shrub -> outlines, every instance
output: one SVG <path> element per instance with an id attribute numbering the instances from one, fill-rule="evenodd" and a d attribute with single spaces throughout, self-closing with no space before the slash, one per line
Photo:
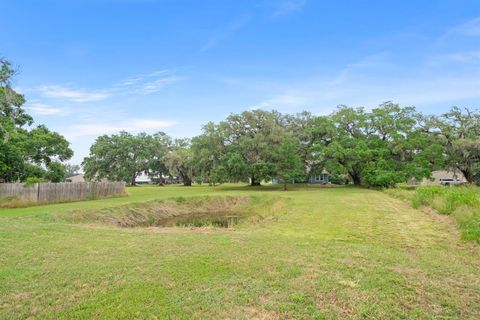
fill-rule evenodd
<path id="1" fill-rule="evenodd" d="M 368 168 L 364 170 L 364 175 L 362 179 L 362 183 L 368 187 L 379 188 L 385 188 L 393 186 L 405 180 L 403 173 L 391 170 L 374 169 Z"/>
<path id="2" fill-rule="evenodd" d="M 43 178 L 35 177 L 29 177 L 25 180 L 24 185 L 25 186 L 29 186 L 38 183 L 48 182 L 49 181 Z"/>

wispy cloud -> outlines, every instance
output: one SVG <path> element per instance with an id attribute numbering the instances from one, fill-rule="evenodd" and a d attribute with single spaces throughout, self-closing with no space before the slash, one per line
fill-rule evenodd
<path id="1" fill-rule="evenodd" d="M 208 50 L 212 48 L 222 41 L 228 38 L 234 33 L 246 25 L 252 20 L 253 16 L 250 14 L 246 14 L 238 18 L 233 21 L 228 25 L 208 39 L 206 43 L 201 47 L 200 51 L 203 52 Z"/>
<path id="2" fill-rule="evenodd" d="M 392 66 L 389 53 L 385 52 L 381 52 L 369 55 L 368 55 L 356 62 L 348 64 L 340 71 L 336 77 L 329 81 L 331 85 L 335 84 L 339 85 L 348 79 L 355 76 L 362 70 L 372 73 L 372 71 L 379 71 L 387 69 Z"/>
<path id="3" fill-rule="evenodd" d="M 38 88 L 38 90 L 43 97 L 59 99 L 76 102 L 85 102 L 98 101 L 106 99 L 111 95 L 105 91 L 91 91 L 79 89 L 58 85 L 46 85 Z"/>
<path id="4" fill-rule="evenodd" d="M 122 86 L 129 86 L 137 84 L 137 83 L 143 79 L 142 77 L 136 77 L 134 78 L 130 78 L 123 81 L 118 85 Z"/>
<path id="5" fill-rule="evenodd" d="M 443 65 L 447 63 L 473 64 L 480 64 L 480 51 L 460 51 L 458 52 L 453 52 L 439 55 L 431 59 L 430 62 L 433 66 Z"/>
<path id="6" fill-rule="evenodd" d="M 468 36 L 480 36 L 480 17 L 476 17 L 461 24 L 452 28 L 452 29 L 447 32 L 447 35 L 453 35 L 458 34 Z"/>
<path id="7" fill-rule="evenodd" d="M 285 85 L 285 89 L 257 103 L 255 107 L 266 109 L 276 108 L 284 112 L 295 112 L 306 108 L 318 112 L 332 111 L 338 104 L 348 104 L 358 106 L 372 107 L 384 101 L 393 100 L 405 105 L 414 105 L 427 108 L 440 107 L 447 108 L 452 105 L 473 99 L 480 99 L 480 68 L 477 53 L 456 53 L 447 58 L 443 55 L 436 54 L 428 56 L 414 66 L 406 67 L 397 61 L 397 56 L 384 53 L 370 55 L 354 63 L 349 64 L 335 75 L 321 78 L 314 76 L 310 78 Z M 463 63 L 463 68 L 456 67 L 459 60 Z M 432 60 L 437 62 L 435 66 L 431 65 Z"/>
<path id="8" fill-rule="evenodd" d="M 175 121 L 159 119 L 151 119 L 133 118 L 133 119 L 116 122 L 102 122 L 83 124 L 75 124 L 70 127 L 65 134 L 69 139 L 74 140 L 79 137 L 92 136 L 98 136 L 104 134 L 110 134 L 117 133 L 123 130 L 129 132 L 133 133 L 155 131 L 159 131 L 176 125 Z"/>
<path id="9" fill-rule="evenodd" d="M 53 107 L 49 105 L 40 103 L 31 103 L 29 107 L 28 108 L 29 111 L 35 115 L 47 116 L 51 116 L 64 115 L 69 113 L 69 110 L 68 110 L 61 108 Z"/>
<path id="10" fill-rule="evenodd" d="M 284 1 L 279 1 L 277 2 L 276 7 L 273 13 L 273 16 L 283 16 L 291 14 L 302 10 L 305 5 L 307 1 L 305 0 L 282 0 Z"/>
<path id="11" fill-rule="evenodd" d="M 308 102 L 309 97 L 304 92 L 289 91 L 278 95 L 263 101 L 262 101 L 250 109 L 255 109 L 259 108 L 262 109 L 270 109 L 274 108 L 283 109 L 279 111 L 284 111 L 284 110 L 292 107 L 295 108 L 301 106 L 305 106 Z"/>
<path id="12" fill-rule="evenodd" d="M 172 69 L 163 69 L 161 70 L 157 70 L 150 73 L 130 78 L 121 82 L 115 86 L 115 90 L 123 92 L 145 95 L 152 94 L 160 91 L 164 89 L 164 88 L 182 80 L 186 77 L 176 75 L 176 71 Z"/>
<path id="13" fill-rule="evenodd" d="M 384 92 L 378 88 L 378 85 L 374 79 L 376 74 L 381 73 L 392 68 L 391 64 L 388 59 L 389 55 L 385 52 L 381 52 L 366 56 L 358 61 L 347 64 L 344 68 L 330 77 L 321 77 L 313 76 L 308 79 L 302 80 L 295 83 L 289 82 L 288 87 L 281 92 L 256 104 L 253 108 L 270 109 L 277 109 L 283 112 L 292 112 L 299 111 L 303 109 L 331 109 L 340 104 L 354 102 L 359 103 L 375 101 L 372 99 L 366 99 L 367 96 L 373 97 L 372 91 Z"/>
<path id="14" fill-rule="evenodd" d="M 45 85 L 37 87 L 36 90 L 40 95 L 40 97 L 72 102 L 81 103 L 105 100 L 114 96 L 129 94 L 135 94 L 146 95 L 155 93 L 160 91 L 166 87 L 184 79 L 186 77 L 176 75 L 176 70 L 163 69 L 154 71 L 150 73 L 128 78 L 113 85 L 102 89 L 89 90 L 74 88 L 73 86 L 59 85 Z"/>
<path id="15" fill-rule="evenodd" d="M 144 83 L 139 86 L 135 89 L 135 92 L 141 94 L 145 95 L 150 94 L 157 92 L 161 90 L 167 86 L 172 84 L 183 79 L 180 77 L 172 76 L 168 76 Z"/>

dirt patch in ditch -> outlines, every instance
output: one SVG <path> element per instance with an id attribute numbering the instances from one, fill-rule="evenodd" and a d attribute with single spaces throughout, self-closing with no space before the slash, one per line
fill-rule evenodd
<path id="1" fill-rule="evenodd" d="M 177 198 L 161 201 L 152 201 L 96 210 L 77 210 L 57 215 L 62 219 L 75 223 L 97 223 L 111 225 L 115 225 L 123 228 L 146 227 L 204 227 L 209 226 L 223 228 L 229 228 L 234 226 L 250 215 L 250 211 L 247 207 L 251 200 L 251 197 L 245 196 L 240 197 L 211 197 Z"/>

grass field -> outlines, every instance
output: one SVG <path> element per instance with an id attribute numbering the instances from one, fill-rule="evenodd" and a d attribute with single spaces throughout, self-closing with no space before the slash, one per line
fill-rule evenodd
<path id="1" fill-rule="evenodd" d="M 128 189 L 130 196 L 125 197 L 15 209 L 0 209 L 0 318 L 95 319 L 141 318 L 146 319 L 194 319 L 198 318 L 243 319 L 349 319 L 365 318 L 380 319 L 480 319 L 480 246 L 475 243 L 463 241 L 450 217 L 432 214 L 413 208 L 407 203 L 379 191 L 351 188 L 296 188 L 286 193 L 272 187 L 253 188 L 230 185 L 217 187 L 137 187 Z M 250 197 L 254 200 L 246 206 L 251 217 L 233 228 L 158 228 L 154 227 L 122 228 L 92 219 L 107 212 L 119 215 L 128 207 L 137 210 L 140 202 L 168 200 L 180 203 L 194 197 Z M 86 219 L 74 219 L 81 212 Z"/>

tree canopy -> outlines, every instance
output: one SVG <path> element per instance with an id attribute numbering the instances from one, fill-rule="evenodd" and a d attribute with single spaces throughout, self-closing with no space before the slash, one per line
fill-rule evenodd
<path id="1" fill-rule="evenodd" d="M 51 131 L 44 125 L 32 127 L 33 119 L 23 108 L 25 97 L 11 88 L 12 77 L 16 74 L 9 61 L 0 58 L 0 176 L 0 180 L 7 182 L 16 181 L 24 181 L 29 178 L 44 178 L 54 182 L 63 181 L 65 174 L 65 168 L 62 162 L 72 158 L 73 152 L 69 146 L 69 142 L 60 134 Z"/>
<path id="2" fill-rule="evenodd" d="M 90 154 L 82 163 L 86 178 L 96 180 L 105 178 L 135 185 L 136 178 L 142 173 L 162 181 L 165 176 L 178 178 L 188 187 L 192 182 L 207 183 L 213 185 L 229 181 L 248 181 L 253 187 L 273 178 L 283 181 L 286 190 L 288 180 L 305 181 L 308 176 L 317 175 L 327 170 L 335 181 L 349 180 L 352 184 L 370 187 L 387 187 L 415 178 L 419 180 L 430 176 L 433 169 L 458 169 L 470 183 L 480 183 L 480 114 L 473 109 L 453 107 L 449 112 L 439 116 L 423 115 L 413 107 L 404 107 L 391 102 L 386 102 L 371 109 L 341 105 L 330 115 L 316 116 L 306 111 L 296 114 L 282 114 L 278 111 L 252 110 L 230 115 L 218 123 L 209 122 L 203 126 L 201 134 L 191 139 L 173 139 L 162 131 L 155 134 L 121 132 L 117 134 L 99 136 L 90 149 Z M 24 109 L 25 97 L 12 88 L 12 80 L 16 73 L 10 62 L 0 58 L 0 182 L 24 181 L 30 178 L 39 178 L 57 182 L 78 172 L 78 167 L 63 164 L 74 155 L 68 141 L 58 133 L 51 131 L 44 125 L 33 126 L 34 120 Z"/>
<path id="3" fill-rule="evenodd" d="M 454 106 L 449 112 L 442 115 L 431 118 L 431 129 L 433 133 L 437 135 L 445 151 L 445 160 L 448 166 L 459 170 L 463 173 L 467 181 L 471 183 L 480 183 L 480 114 L 468 108 L 462 109 Z"/>
<path id="4" fill-rule="evenodd" d="M 192 139 L 192 152 L 204 180 L 214 179 L 218 181 L 250 181 L 251 185 L 258 185 L 261 181 L 276 177 L 283 181 L 294 180 L 303 180 L 306 176 L 319 173 L 326 170 L 335 176 L 347 175 L 354 184 L 375 187 L 387 187 L 414 177 L 418 179 L 429 176 L 432 169 L 442 165 L 444 160 L 444 149 L 438 137 L 429 133 L 425 126 L 426 118 L 411 107 L 402 107 L 389 101 L 367 112 L 364 108 L 356 108 L 341 106 L 329 116 L 314 116 L 307 112 L 294 115 L 283 115 L 276 111 L 253 110 L 231 115 L 219 123 L 208 123 L 203 129 L 203 134 Z"/>
<path id="5" fill-rule="evenodd" d="M 142 133 L 135 135 L 123 131 L 118 134 L 99 136 L 90 149 L 90 156 L 85 158 L 82 164 L 84 168 L 86 179 L 101 180 L 103 177 L 113 181 L 124 181 L 131 185 L 135 185 L 135 181 L 138 175 L 142 173 L 150 174 L 150 176 L 161 175 L 166 172 L 166 168 L 163 159 L 170 147 L 171 139 L 162 132 L 152 135 Z"/>
<path id="6" fill-rule="evenodd" d="M 213 185 L 229 181 L 247 181 L 253 186 L 274 178 L 281 180 L 286 188 L 287 181 L 305 181 L 308 176 L 316 176 L 327 170 L 333 181 L 349 181 L 354 184 L 370 187 L 388 187 L 415 178 L 419 180 L 430 176 L 432 169 L 458 168 L 470 182 L 477 182 L 480 176 L 479 115 L 473 111 L 456 108 L 440 117 L 426 116 L 420 113 L 413 107 L 403 107 L 389 101 L 369 110 L 341 105 L 330 115 L 315 116 L 305 111 L 296 115 L 282 114 L 276 111 L 253 110 L 231 115 L 217 123 L 210 122 L 203 126 L 202 134 L 191 139 L 172 139 L 164 133 L 131 135 L 125 132 L 115 135 L 99 137 L 91 149 L 91 155 L 83 161 L 87 177 L 99 179 L 104 177 L 114 180 L 124 180 L 133 185 L 137 175 L 142 172 L 155 176 L 169 175 L 179 178 L 186 185 L 191 185 L 194 181 Z"/>
<path id="7" fill-rule="evenodd" d="M 191 186 L 194 176 L 194 160 L 192 156 L 192 152 L 190 148 L 190 139 L 176 139 L 173 146 L 169 152 L 165 155 L 163 159 L 165 163 L 166 168 L 169 170 L 170 174 L 179 178 L 180 178 L 185 186 Z"/>
<path id="8" fill-rule="evenodd" d="M 199 170 L 208 172 L 208 177 L 212 177 L 218 180 L 243 181 L 248 179 L 251 185 L 259 185 L 262 180 L 273 178 L 276 173 L 276 149 L 281 143 L 286 130 L 282 124 L 282 117 L 280 113 L 273 111 L 254 110 L 231 115 L 224 120 L 217 124 L 209 123 L 203 129 L 203 134 L 193 140 L 192 148 L 194 152 L 194 157 L 207 166 Z"/>

